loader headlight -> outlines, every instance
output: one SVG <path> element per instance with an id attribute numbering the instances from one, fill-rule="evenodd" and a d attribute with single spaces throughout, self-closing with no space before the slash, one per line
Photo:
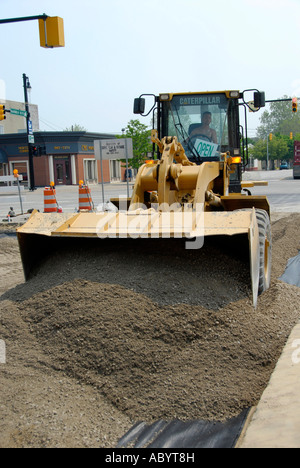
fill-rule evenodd
<path id="1" fill-rule="evenodd" d="M 240 156 L 238 157 L 232 157 L 232 164 L 237 164 L 241 163 L 241 158 Z"/>
<path id="2" fill-rule="evenodd" d="M 169 101 L 170 99 L 170 95 L 168 94 L 160 94 L 160 100 L 163 101 Z"/>

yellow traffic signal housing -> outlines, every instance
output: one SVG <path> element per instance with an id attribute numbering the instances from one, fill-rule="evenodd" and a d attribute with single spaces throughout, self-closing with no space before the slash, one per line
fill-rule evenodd
<path id="1" fill-rule="evenodd" d="M 64 30 L 64 26 L 63 19 L 59 17 L 47 17 L 46 20 L 42 19 L 39 19 L 39 23 L 40 43 L 41 47 L 48 48 L 61 47 L 65 47 Z"/>
<path id="2" fill-rule="evenodd" d="M 295 97 L 293 98 L 292 99 L 292 110 L 293 112 L 297 112 L 297 98 Z"/>
<path id="3" fill-rule="evenodd" d="M 273 136 L 271 132 L 269 135 L 269 140 L 272 141 L 272 138 Z"/>
<path id="4" fill-rule="evenodd" d="M 5 108 L 5 106 L 4 105 L 0 105 L 0 121 L 5 120 L 6 118 L 5 111 L 6 113 Z"/>
<path id="5" fill-rule="evenodd" d="M 293 132 L 290 132 L 290 138 L 292 141 L 293 137 Z"/>

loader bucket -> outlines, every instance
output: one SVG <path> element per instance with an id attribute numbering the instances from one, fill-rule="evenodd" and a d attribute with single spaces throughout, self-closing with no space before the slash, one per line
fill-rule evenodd
<path id="1" fill-rule="evenodd" d="M 38 268 L 44 261 L 46 257 L 50 257 L 60 249 L 63 255 L 64 249 L 77 249 L 79 244 L 82 250 L 89 245 L 97 248 L 97 256 L 108 249 L 116 250 L 120 249 L 140 255 L 147 251 L 150 259 L 152 251 L 159 258 L 159 250 L 163 251 L 165 256 L 184 256 L 185 251 L 193 261 L 201 250 L 205 242 L 210 238 L 220 249 L 224 239 L 228 240 L 227 245 L 229 254 L 236 255 L 239 248 L 238 243 L 241 239 L 247 243 L 242 248 L 247 251 L 247 258 L 250 264 L 250 270 L 253 305 L 257 305 L 259 274 L 259 242 L 257 218 L 254 209 L 250 210 L 230 212 L 204 212 L 188 216 L 188 222 L 182 213 L 168 213 L 156 212 L 152 209 L 111 213 L 55 213 L 49 214 L 34 212 L 27 222 L 17 230 L 17 233 L 25 280 L 38 273 Z M 174 278 L 180 274 L 174 270 Z"/>

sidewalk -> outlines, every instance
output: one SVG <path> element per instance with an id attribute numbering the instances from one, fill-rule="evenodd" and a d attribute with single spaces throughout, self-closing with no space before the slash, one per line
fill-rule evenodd
<path id="1" fill-rule="evenodd" d="M 297 324 L 292 331 L 267 387 L 264 392 L 249 424 L 245 429 L 245 432 L 238 445 L 239 448 L 300 448 L 300 398 L 299 400 L 300 389 L 300 324 Z"/>

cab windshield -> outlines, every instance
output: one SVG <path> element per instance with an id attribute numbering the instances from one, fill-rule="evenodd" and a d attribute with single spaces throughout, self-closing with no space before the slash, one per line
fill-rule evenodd
<path id="1" fill-rule="evenodd" d="M 227 120 L 228 100 L 224 94 L 213 93 L 211 94 L 200 94 L 174 95 L 172 100 L 164 103 L 165 107 L 167 127 L 166 134 L 170 136 L 177 136 L 178 140 L 183 146 L 187 155 L 191 161 L 200 162 L 206 160 L 219 160 L 221 148 L 228 146 L 228 125 Z"/>

